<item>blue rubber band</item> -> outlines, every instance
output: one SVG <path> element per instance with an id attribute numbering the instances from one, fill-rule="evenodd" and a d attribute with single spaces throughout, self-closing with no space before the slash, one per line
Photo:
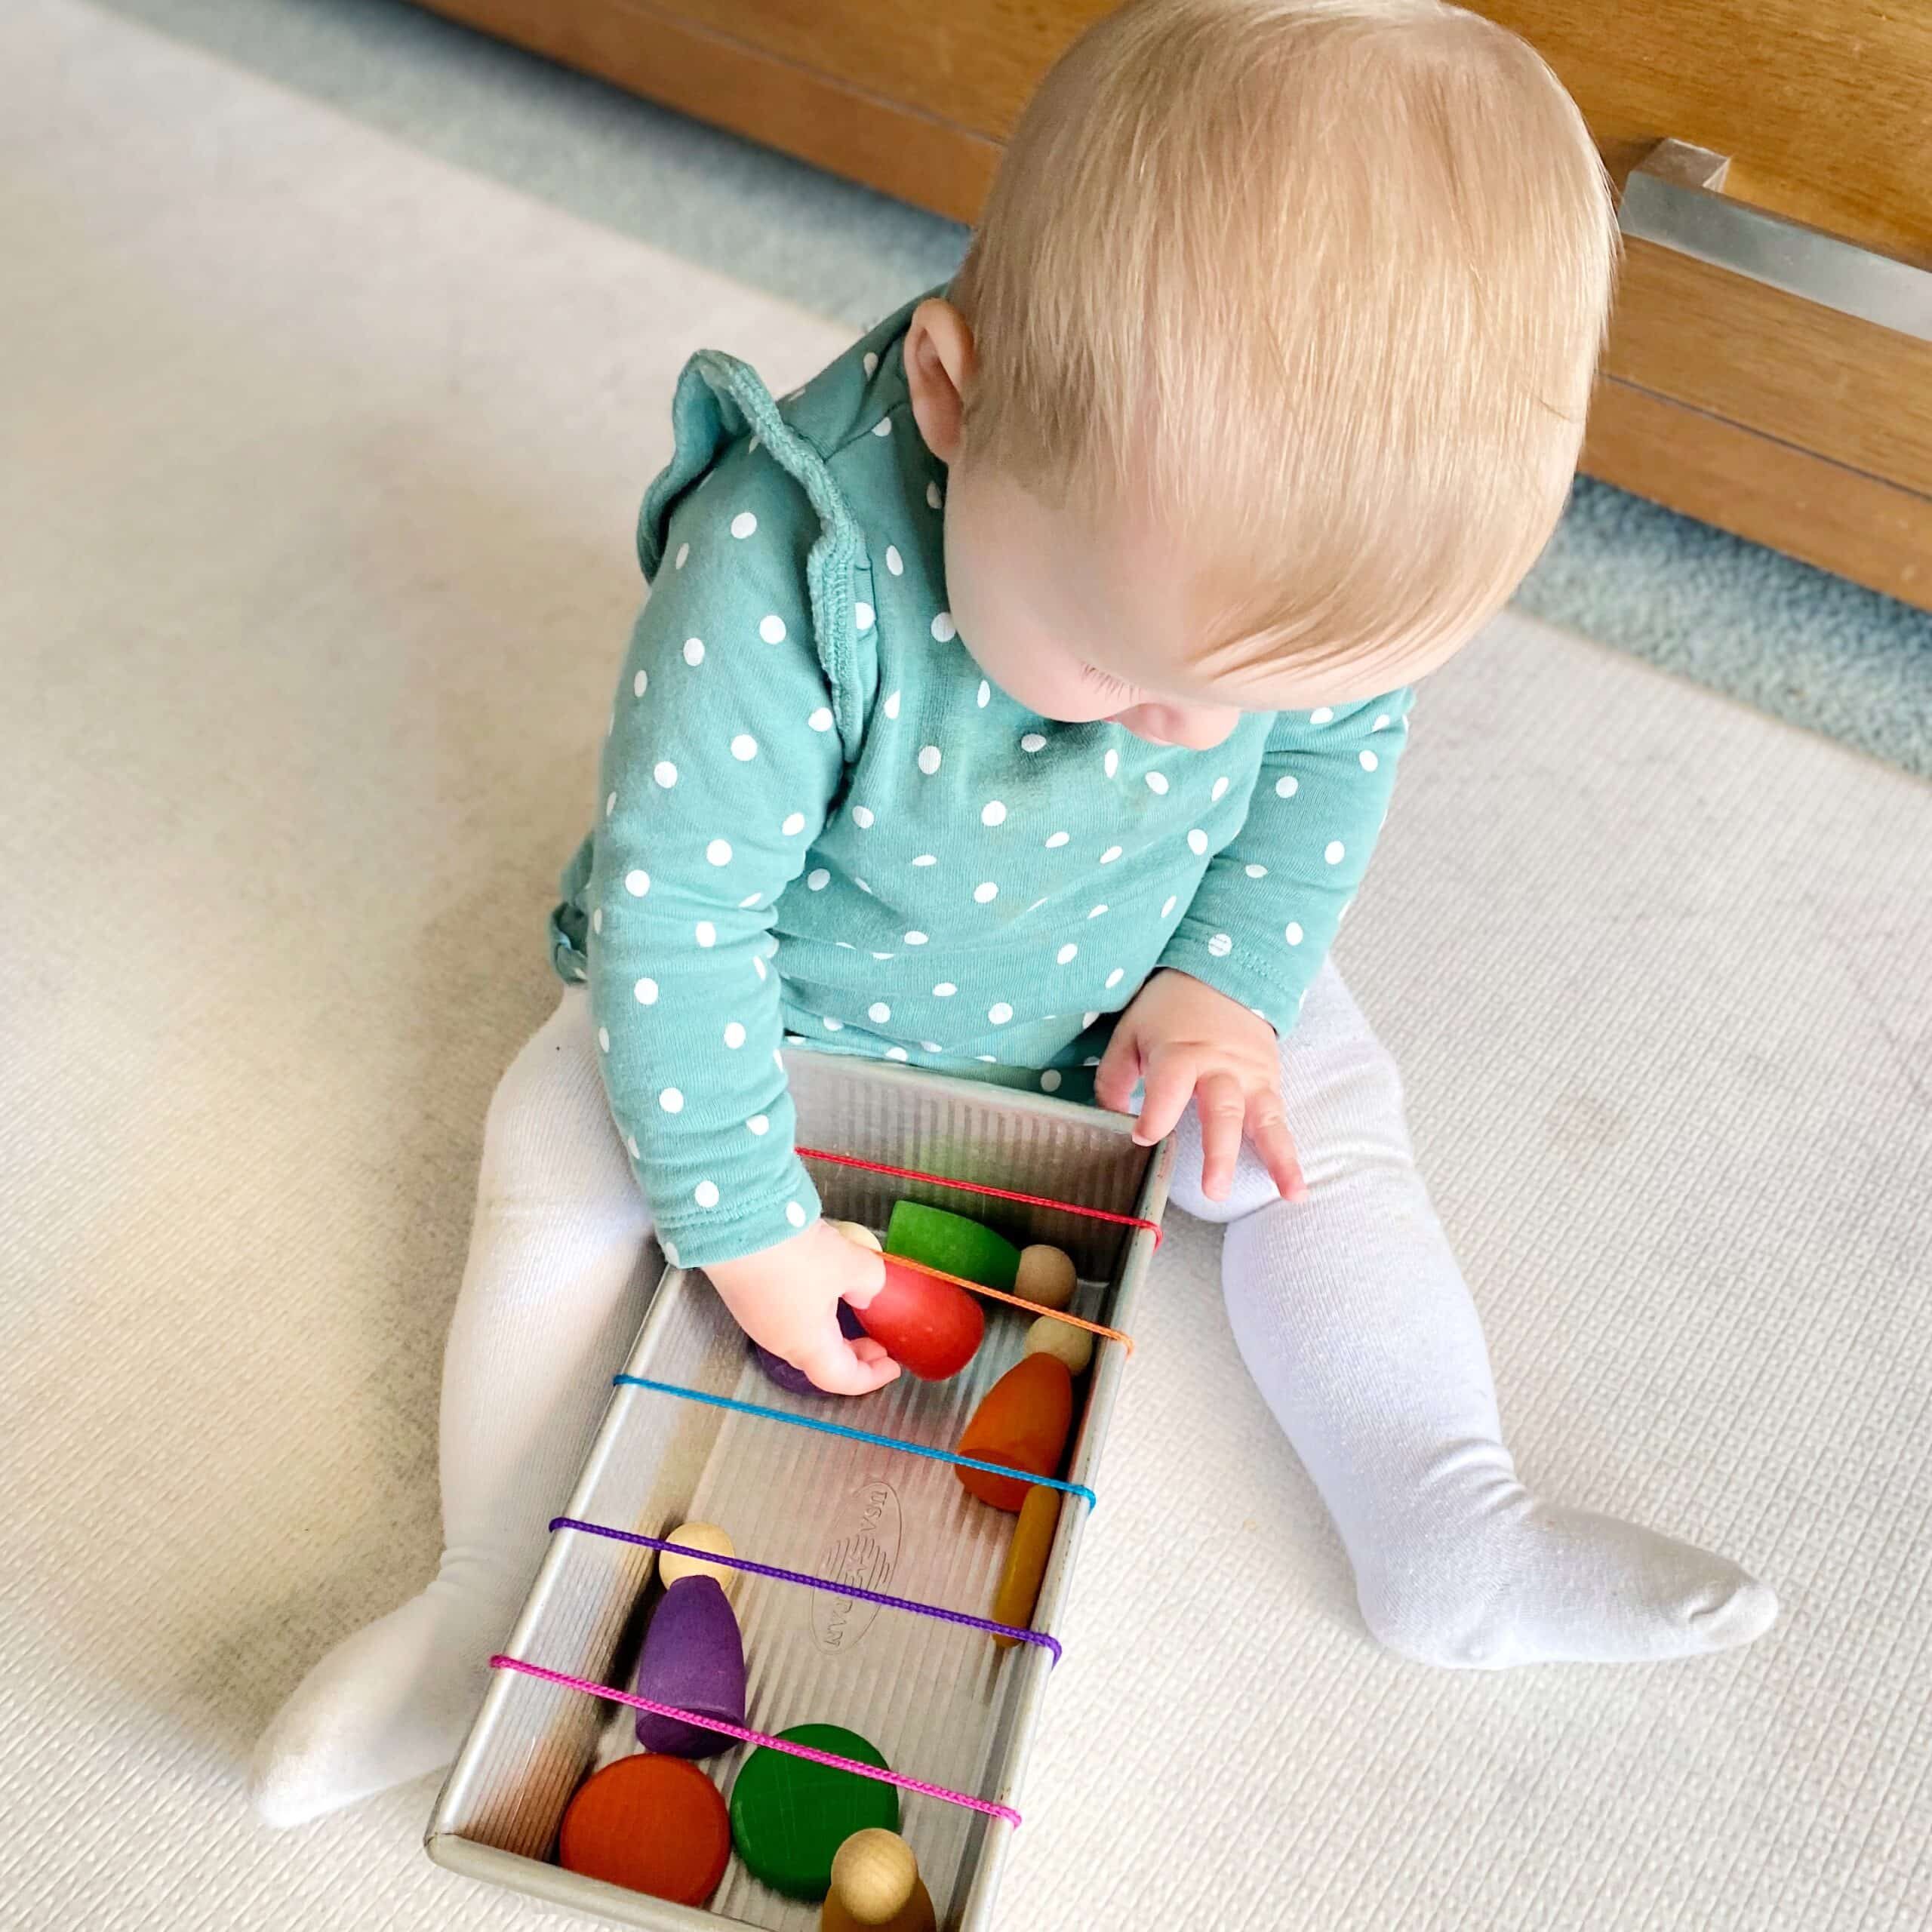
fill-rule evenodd
<path id="1" fill-rule="evenodd" d="M 1081 1498 L 1092 1509 L 1098 1500 L 1090 1487 L 982 1460 L 906 1440 L 893 1438 L 731 1398 L 621 1373 L 612 1378 L 615 1385 L 635 1386 L 668 1394 L 740 1414 L 775 1420 L 823 1433 L 1058 1490 Z"/>

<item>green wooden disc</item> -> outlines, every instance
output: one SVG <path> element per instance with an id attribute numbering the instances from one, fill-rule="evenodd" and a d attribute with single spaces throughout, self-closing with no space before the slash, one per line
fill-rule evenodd
<path id="1" fill-rule="evenodd" d="M 749 1755 L 734 1781 L 729 1805 L 733 1838 L 739 1854 L 754 1875 L 779 1892 L 804 1900 L 821 1900 L 829 1889 L 833 1858 L 841 1844 L 854 1832 L 874 1826 L 897 1832 L 900 1820 L 896 1787 L 761 1746 Z M 886 1760 L 867 1740 L 845 1727 L 807 1723 L 777 1734 L 784 1740 L 886 1769 Z"/>
<path id="2" fill-rule="evenodd" d="M 1003 1292 L 1013 1291 L 1020 1262 L 1020 1251 L 993 1229 L 971 1218 L 909 1200 L 896 1202 L 890 1220 L 885 1247 L 888 1252 Z"/>

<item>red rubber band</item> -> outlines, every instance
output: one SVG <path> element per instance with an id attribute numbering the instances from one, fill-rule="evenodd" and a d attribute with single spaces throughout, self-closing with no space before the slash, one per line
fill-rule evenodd
<path id="1" fill-rule="evenodd" d="M 889 1177 L 974 1192 L 983 1195 L 1063 1212 L 1149 1232 L 1153 1235 L 1157 1250 L 1163 1235 L 1159 1223 L 1145 1218 L 1113 1212 L 986 1184 L 976 1183 L 801 1146 L 795 1150 L 801 1158 L 820 1160 Z"/>

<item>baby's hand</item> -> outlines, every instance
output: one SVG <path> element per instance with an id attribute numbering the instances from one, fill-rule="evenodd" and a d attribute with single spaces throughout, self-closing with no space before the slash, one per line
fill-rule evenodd
<path id="1" fill-rule="evenodd" d="M 866 1306 L 884 1283 L 884 1264 L 878 1254 L 855 1243 L 823 1220 L 796 1235 L 756 1254 L 705 1269 L 730 1312 L 753 1341 L 790 1363 L 826 1393 L 866 1394 L 892 1381 L 900 1371 L 878 1343 L 866 1337 L 849 1341 L 838 1326 L 838 1304 L 842 1298 L 858 1308 Z"/>
<path id="2" fill-rule="evenodd" d="M 1150 977 L 1122 1015 L 1095 1078 L 1096 1098 L 1104 1108 L 1127 1112 L 1137 1080 L 1144 1083 L 1144 1100 L 1134 1138 L 1139 1144 L 1150 1145 L 1174 1129 L 1191 1098 L 1197 1102 L 1203 1149 L 1202 1189 L 1210 1200 L 1224 1199 L 1232 1183 L 1244 1131 L 1284 1199 L 1300 1199 L 1307 1192 L 1285 1119 L 1279 1087 L 1278 1044 L 1272 1026 L 1237 1001 L 1177 971 L 1164 970 Z"/>

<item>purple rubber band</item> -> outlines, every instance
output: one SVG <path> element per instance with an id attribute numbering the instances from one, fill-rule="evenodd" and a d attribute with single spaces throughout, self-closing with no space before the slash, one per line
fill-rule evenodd
<path id="1" fill-rule="evenodd" d="M 1017 1827 L 1022 1823 L 1021 1814 L 1012 1807 L 827 1752 L 710 1717 L 659 1703 L 590 1681 L 538 1666 L 499 1653 L 488 1660 L 492 1669 L 507 1669 L 598 1697 L 715 1731 L 743 1742 L 767 1748 L 1003 1819 Z"/>
<path id="2" fill-rule="evenodd" d="M 573 1530 L 767 1577 L 835 1593 L 889 1607 L 910 1612 L 1045 1648 L 1057 1664 L 1063 1654 L 1060 1642 L 1049 1633 L 1005 1625 L 990 1620 L 787 1569 L 686 1546 L 664 1540 L 567 1516 L 551 1519 L 549 1531 Z"/>

